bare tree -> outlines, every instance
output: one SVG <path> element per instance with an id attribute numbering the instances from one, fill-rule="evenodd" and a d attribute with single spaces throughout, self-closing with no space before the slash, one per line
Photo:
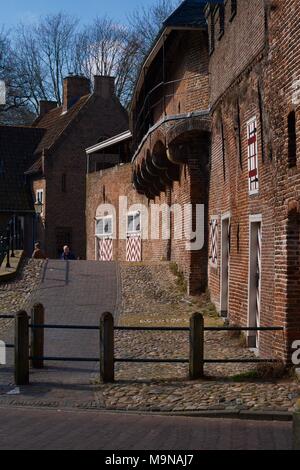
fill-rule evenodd
<path id="1" fill-rule="evenodd" d="M 47 87 L 53 98 L 60 104 L 62 104 L 62 87 L 63 79 L 72 69 L 73 65 L 72 60 L 73 56 L 72 49 L 74 46 L 74 35 L 78 24 L 78 20 L 64 13 L 59 13 L 55 15 L 49 15 L 42 19 L 34 31 L 37 40 L 39 44 L 38 48 L 40 59 L 44 66 L 47 76 Z"/>
<path id="2" fill-rule="evenodd" d="M 62 12 L 46 16 L 33 25 L 20 25 L 10 41 L 8 32 L 0 28 L 0 78 L 5 80 L 8 90 L 8 101 L 6 106 L 2 108 L 0 118 L 1 122 L 5 113 L 5 122 L 28 123 L 38 111 L 40 99 L 54 100 L 62 104 L 62 92 L 63 78 L 71 72 L 84 75 L 90 78 L 94 75 L 111 75 L 116 77 L 116 89 L 117 95 L 125 105 L 129 103 L 141 65 L 161 27 L 164 20 L 179 2 L 179 0 L 156 0 L 155 4 L 149 7 L 140 7 L 129 16 L 129 26 L 126 27 L 116 23 L 107 17 L 96 18 L 91 25 L 78 30 L 78 20 Z"/>
<path id="3" fill-rule="evenodd" d="M 149 51 L 154 41 L 162 27 L 164 21 L 171 13 L 180 2 L 182 0 L 157 0 L 154 4 L 149 7 L 141 6 L 139 7 L 132 13 L 128 15 L 128 20 L 134 35 L 140 46 L 139 55 L 140 60 L 143 60 Z"/>
<path id="4" fill-rule="evenodd" d="M 127 102 L 129 98 L 131 90 L 128 86 L 130 74 L 132 73 L 132 69 L 139 47 L 135 37 L 130 32 L 127 28 L 117 24 L 107 17 L 102 18 L 96 18 L 92 25 L 88 26 L 77 36 L 76 45 L 75 69 L 76 73 L 81 73 L 89 77 L 94 75 L 115 76 L 116 80 L 116 91 L 117 95 L 123 102 Z"/>
<path id="5" fill-rule="evenodd" d="M 1 27 L 0 32 L 0 80 L 4 81 L 6 88 L 6 104 L 1 106 L 0 107 L 0 124 L 18 124 L 25 123 L 27 124 L 32 121 L 33 116 L 28 106 L 28 96 L 24 96 L 23 89 L 19 89 L 16 71 L 13 51 L 11 46 L 10 33 L 3 27 Z"/>
<path id="6" fill-rule="evenodd" d="M 75 49 L 74 38 L 77 25 L 77 20 L 63 13 L 59 13 L 54 15 L 49 15 L 39 21 L 38 25 L 23 25 L 19 26 L 16 37 L 15 58 L 15 67 L 16 73 L 15 81 L 22 90 L 25 97 L 27 97 L 36 112 L 38 111 L 39 101 L 42 99 L 56 100 L 60 106 L 62 103 L 62 90 L 63 78 L 72 70 L 73 66 L 72 59 L 74 55 L 73 49 Z"/>

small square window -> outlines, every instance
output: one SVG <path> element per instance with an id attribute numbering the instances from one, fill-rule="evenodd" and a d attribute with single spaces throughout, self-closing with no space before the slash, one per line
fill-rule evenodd
<path id="1" fill-rule="evenodd" d="M 104 237 L 107 236 L 111 236 L 113 233 L 113 218 L 110 216 L 106 217 L 102 217 L 96 220 L 96 236 Z"/>
<path id="2" fill-rule="evenodd" d="M 141 213 L 139 212 L 135 212 L 137 213 L 128 214 L 127 231 L 129 234 L 142 232 L 141 231 Z"/>
<path id="3" fill-rule="evenodd" d="M 43 190 L 37 190 L 36 193 L 36 202 L 43 204 L 44 200 L 43 195 Z"/>

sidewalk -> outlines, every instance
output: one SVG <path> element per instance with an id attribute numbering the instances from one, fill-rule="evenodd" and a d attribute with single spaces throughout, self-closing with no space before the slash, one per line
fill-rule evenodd
<path id="1" fill-rule="evenodd" d="M 30 299 L 29 305 L 40 302 L 44 305 L 46 314 L 45 321 L 49 324 L 99 325 L 100 317 L 103 312 L 110 311 L 117 317 L 119 310 L 120 291 L 118 269 L 116 263 L 100 263 L 85 261 L 48 261 L 45 265 L 40 284 Z M 0 404 L 13 402 L 36 405 L 41 403 L 50 406 L 59 404 L 65 406 L 75 406 L 79 403 L 90 403 L 93 399 L 93 388 L 90 384 L 97 364 L 93 363 L 67 362 L 55 362 L 47 363 L 43 371 L 30 370 L 30 386 L 22 388 L 21 395 L 12 397 L 5 394 L 13 389 L 13 354 L 11 350 L 8 355 L 8 367 L 0 368 Z M 52 357 L 86 357 L 97 358 L 99 354 L 99 335 L 98 331 L 68 330 L 45 330 L 45 355 Z M 14 343 L 12 327 L 3 339 L 9 343 Z"/>

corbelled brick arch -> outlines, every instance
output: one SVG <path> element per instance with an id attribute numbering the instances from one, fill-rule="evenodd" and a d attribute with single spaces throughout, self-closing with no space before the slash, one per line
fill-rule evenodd
<path id="1" fill-rule="evenodd" d="M 185 263 L 188 268 L 185 274 L 188 279 L 189 289 L 190 293 L 202 292 L 206 290 L 207 286 L 208 246 L 208 210 L 209 176 L 210 122 L 208 119 L 191 119 L 180 122 L 175 126 L 170 128 L 167 134 L 167 156 L 169 161 L 176 167 L 180 169 L 180 183 L 173 183 L 173 190 L 172 203 L 191 204 L 193 208 L 192 219 L 192 224 L 193 230 L 204 230 L 204 246 L 200 249 L 187 251 L 181 242 L 173 242 L 172 251 L 181 250 L 181 256 L 185 259 Z M 196 211 L 197 205 L 204 205 L 204 220 L 201 227 L 197 226 Z"/>

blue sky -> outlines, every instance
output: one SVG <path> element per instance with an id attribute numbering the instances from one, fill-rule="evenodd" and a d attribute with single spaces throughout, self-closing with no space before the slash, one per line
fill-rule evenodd
<path id="1" fill-rule="evenodd" d="M 83 23 L 87 23 L 96 16 L 102 16 L 106 13 L 114 19 L 118 21 L 126 22 L 126 18 L 127 14 L 139 5 L 149 5 L 153 3 L 153 0 L 1 0 L 0 21 L 0 25 L 4 24 L 8 26 L 12 26 L 21 21 L 27 23 L 34 22 L 35 19 L 41 15 L 56 12 L 62 10 L 79 17 Z"/>

